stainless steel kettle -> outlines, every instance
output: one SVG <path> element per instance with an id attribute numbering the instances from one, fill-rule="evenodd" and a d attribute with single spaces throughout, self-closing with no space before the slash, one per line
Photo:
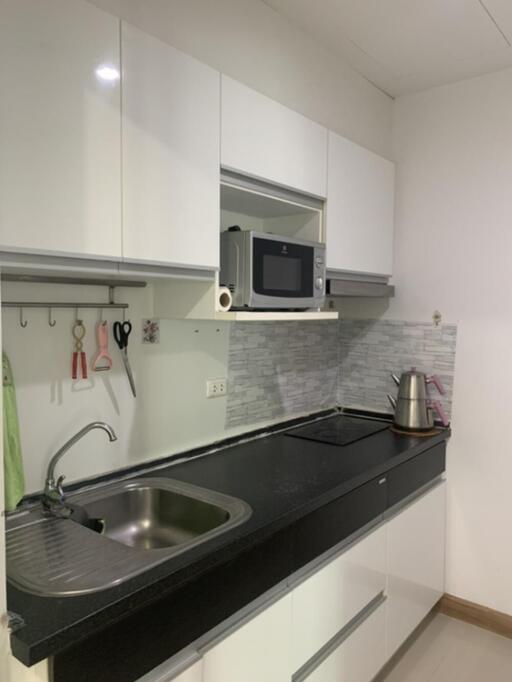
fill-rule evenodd
<path id="1" fill-rule="evenodd" d="M 400 378 L 395 374 L 390 374 L 398 388 L 398 395 L 396 399 L 388 393 L 388 398 L 394 410 L 394 425 L 399 429 L 411 431 L 428 431 L 435 426 L 435 412 L 444 426 L 449 426 L 449 421 L 439 400 L 431 400 L 428 393 L 428 384 L 433 384 L 442 395 L 446 392 L 438 376 L 429 376 L 413 367 L 410 371 L 403 372 Z"/>

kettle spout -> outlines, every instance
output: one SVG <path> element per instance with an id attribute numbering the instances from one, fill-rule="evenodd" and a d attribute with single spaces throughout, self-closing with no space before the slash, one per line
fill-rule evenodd
<path id="1" fill-rule="evenodd" d="M 389 394 L 387 394 L 388 399 L 390 403 L 394 410 L 396 409 L 397 403 L 396 399 L 392 396 Z"/>
<path id="2" fill-rule="evenodd" d="M 397 386 L 401 385 L 400 384 L 400 380 L 398 376 L 392 372 L 391 377 Z"/>

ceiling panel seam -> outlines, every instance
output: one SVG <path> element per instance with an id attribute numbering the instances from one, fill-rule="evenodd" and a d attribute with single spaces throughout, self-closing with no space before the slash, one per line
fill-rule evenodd
<path id="1" fill-rule="evenodd" d="M 511 48 L 512 44 L 508 38 L 504 31 L 500 26 L 498 22 L 491 12 L 485 4 L 484 0 L 478 0 L 479 3 L 488 16 L 507 44 Z"/>

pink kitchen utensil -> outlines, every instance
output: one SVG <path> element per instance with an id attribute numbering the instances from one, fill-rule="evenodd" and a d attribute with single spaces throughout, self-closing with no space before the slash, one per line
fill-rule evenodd
<path id="1" fill-rule="evenodd" d="M 96 332 L 98 349 L 92 361 L 91 368 L 97 372 L 111 370 L 113 362 L 108 350 L 108 324 L 105 320 L 98 323 L 96 328 Z"/>

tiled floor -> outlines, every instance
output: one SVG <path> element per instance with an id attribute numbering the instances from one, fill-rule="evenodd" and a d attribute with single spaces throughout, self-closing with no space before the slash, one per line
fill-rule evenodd
<path id="1" fill-rule="evenodd" d="M 437 613 L 418 634 L 391 668 L 386 670 L 384 675 L 378 676 L 378 682 L 512 682 L 512 640 Z"/>

